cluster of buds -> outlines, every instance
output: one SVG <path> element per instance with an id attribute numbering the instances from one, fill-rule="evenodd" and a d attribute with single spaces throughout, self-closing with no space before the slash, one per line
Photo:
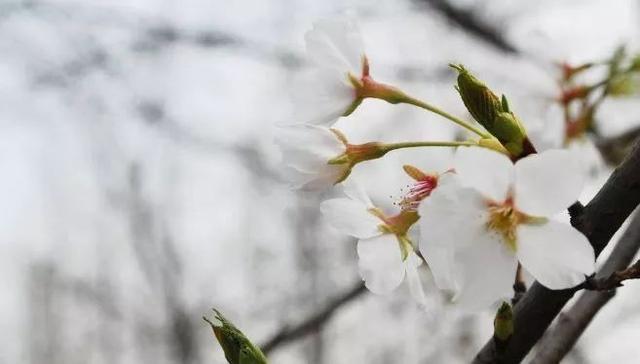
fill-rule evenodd
<path id="1" fill-rule="evenodd" d="M 561 75 L 559 80 L 560 92 L 556 99 L 563 111 L 565 130 L 564 140 L 566 144 L 574 140 L 584 137 L 587 133 L 595 131 L 595 121 L 596 113 L 601 104 L 609 97 L 626 97 L 638 94 L 640 90 L 640 56 L 629 57 L 623 48 L 618 48 L 606 62 L 589 62 L 577 65 L 572 65 L 565 62 L 560 64 Z M 599 66 L 607 67 L 606 78 L 596 82 L 586 82 L 580 77 L 585 73 L 599 68 Z"/>

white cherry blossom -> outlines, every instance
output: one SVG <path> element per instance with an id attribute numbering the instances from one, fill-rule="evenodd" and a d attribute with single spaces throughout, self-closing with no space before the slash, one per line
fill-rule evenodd
<path id="1" fill-rule="evenodd" d="M 438 187 L 419 207 L 421 240 L 420 247 L 439 287 L 456 293 L 454 300 L 464 308 L 471 310 L 481 309 L 512 295 L 512 287 L 518 262 L 542 284 L 551 289 L 564 289 L 578 285 L 594 272 L 594 252 L 586 237 L 569 225 L 550 219 L 576 201 L 582 188 L 584 177 L 582 165 L 569 151 L 553 150 L 523 158 L 514 164 L 504 155 L 483 148 L 461 148 L 457 151 L 454 165 L 456 173 L 441 176 Z"/>
<path id="2" fill-rule="evenodd" d="M 294 188 L 307 189 L 317 189 L 329 187 L 341 179 L 348 171 L 349 166 L 345 164 L 329 164 L 328 161 L 346 152 L 346 146 L 336 133 L 327 128 L 313 125 L 301 124 L 278 127 L 275 142 L 279 146 L 283 156 L 283 172 L 284 176 Z"/>
<path id="3" fill-rule="evenodd" d="M 342 233 L 358 238 L 357 248 L 359 272 L 369 290 L 378 294 L 387 294 L 393 291 L 406 277 L 412 297 L 424 308 L 426 300 L 425 296 L 418 274 L 417 268 L 422 264 L 422 260 L 415 252 L 411 241 L 408 235 L 408 229 L 418 219 L 415 212 L 403 212 L 394 216 L 387 216 L 379 209 L 375 207 L 368 196 L 357 184 L 351 182 L 344 185 L 346 198 L 331 199 L 323 202 L 320 207 L 323 214 L 328 223 Z"/>
<path id="4" fill-rule="evenodd" d="M 284 177 L 291 183 L 294 188 L 307 189 L 322 189 L 343 181 L 349 176 L 353 167 L 360 162 L 380 158 L 390 150 L 383 143 L 373 142 L 361 144 L 351 144 L 339 130 L 308 124 L 300 124 L 279 127 L 276 133 L 276 142 L 279 146 L 283 155 Z"/>
<path id="5" fill-rule="evenodd" d="M 353 79 L 359 79 L 365 72 L 365 53 L 361 33 L 355 21 L 346 17 L 338 17 L 339 18 L 326 19 L 315 22 L 312 29 L 305 34 L 306 49 L 309 57 L 315 67 L 313 81 L 305 84 L 300 88 L 295 105 L 299 116 L 304 117 L 306 122 L 317 124 L 329 125 L 336 121 L 339 117 L 349 113 L 359 104 L 356 88 Z"/>

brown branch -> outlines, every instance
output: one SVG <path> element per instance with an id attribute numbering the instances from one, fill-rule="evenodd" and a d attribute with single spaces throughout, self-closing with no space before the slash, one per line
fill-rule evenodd
<path id="1" fill-rule="evenodd" d="M 579 204 L 575 204 L 570 208 L 571 220 L 572 225 L 583 233 L 589 240 L 594 249 L 597 257 L 613 235 L 636 207 L 640 202 L 640 143 L 636 142 L 634 149 L 612 174 L 595 197 L 584 208 Z M 537 342 L 566 303 L 575 293 L 577 289 L 551 290 L 535 282 L 514 308 L 514 334 L 506 348 L 501 362 L 508 363 L 519 363 Z M 498 363 L 494 341 L 489 341 L 476 356 L 473 363 Z"/>
<path id="2" fill-rule="evenodd" d="M 598 134 L 596 133 L 595 145 L 606 162 L 611 165 L 618 165 L 630 151 L 634 143 L 640 136 L 640 127 L 635 127 L 617 136 L 604 138 L 605 137 L 598 137 Z"/>
<path id="3" fill-rule="evenodd" d="M 515 280 L 513 285 L 514 295 L 511 301 L 511 304 L 514 305 L 523 297 L 527 289 L 525 281 L 523 276 L 522 267 L 520 263 L 518 263 L 516 273 Z"/>
<path id="4" fill-rule="evenodd" d="M 301 322 L 293 326 L 285 326 L 269 339 L 259 346 L 266 355 L 284 344 L 301 338 L 309 334 L 316 332 L 322 328 L 339 308 L 363 294 L 366 290 L 364 283 L 358 281 L 351 289 L 337 297 L 327 304 L 325 308 L 311 315 Z"/>
<path id="5" fill-rule="evenodd" d="M 639 260 L 631 266 L 625 269 L 614 272 L 608 276 L 598 278 L 594 277 L 587 280 L 584 288 L 588 290 L 597 291 L 606 291 L 615 289 L 622 286 L 622 282 L 626 280 L 636 279 L 640 279 L 640 260 Z"/>
<path id="6" fill-rule="evenodd" d="M 571 349 L 597 313 L 615 294 L 615 290 L 607 290 L 603 291 L 590 291 L 584 292 L 572 307 L 565 313 L 561 313 L 556 324 L 549 333 L 545 335 L 538 345 L 539 348 L 532 362 L 538 364 L 559 362 Z M 610 278 L 616 276 L 617 270 L 628 266 L 640 248 L 640 211 L 636 211 L 629 226 L 596 276 L 596 280 L 602 279 L 601 288 L 616 285 L 617 278 Z M 639 261 L 633 265 L 633 278 L 638 278 Z M 622 278 L 632 272 L 620 274 L 620 278 Z M 607 281 L 611 283 L 603 284 Z"/>

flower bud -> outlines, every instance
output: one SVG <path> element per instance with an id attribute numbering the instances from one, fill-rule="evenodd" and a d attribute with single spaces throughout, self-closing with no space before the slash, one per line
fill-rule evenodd
<path id="1" fill-rule="evenodd" d="M 635 55 L 631 60 L 630 71 L 636 72 L 640 71 L 640 55 Z"/>
<path id="2" fill-rule="evenodd" d="M 457 80 L 457 89 L 466 107 L 475 120 L 489 131 L 498 112 L 502 111 L 500 99 L 482 82 L 470 73 L 461 65 L 451 65 L 452 68 L 456 69 L 459 73 Z"/>
<path id="3" fill-rule="evenodd" d="M 586 63 L 581 65 L 575 66 L 570 64 L 566 62 L 562 62 L 559 66 L 560 66 L 562 75 L 562 81 L 569 81 L 576 75 L 593 67 L 595 65 L 592 63 Z"/>
<path id="4" fill-rule="evenodd" d="M 478 144 L 483 147 L 494 150 L 500 153 L 507 155 L 509 155 L 509 151 L 494 137 L 489 137 L 491 138 L 482 138 L 478 140 Z"/>
<path id="5" fill-rule="evenodd" d="M 608 95 L 615 97 L 620 97 L 631 96 L 638 93 L 639 89 L 638 83 L 639 81 L 636 75 L 627 73 L 618 76 L 611 79 L 608 86 Z"/>
<path id="6" fill-rule="evenodd" d="M 494 321 L 494 337 L 503 343 L 510 339 L 514 332 L 513 315 L 511 305 L 505 302 L 503 302 L 496 314 Z"/>
<path id="7" fill-rule="evenodd" d="M 512 156 L 519 156 L 522 154 L 524 147 L 524 141 L 526 137 L 526 132 L 519 121 L 512 112 L 500 112 L 496 118 L 492 130 L 490 131 L 504 146 Z"/>
<path id="8" fill-rule="evenodd" d="M 472 116 L 477 121 L 502 144 L 513 158 L 517 158 L 529 149 L 530 144 L 528 141 L 525 129 L 517 118 L 510 110 L 506 97 L 503 95 L 501 99 L 490 90 L 486 85 L 471 74 L 461 65 L 450 65 L 459 72 L 457 83 L 457 88 L 465 105 Z M 481 140 L 481 146 L 484 142 L 487 147 L 500 151 L 492 140 L 485 139 Z"/>
<path id="9" fill-rule="evenodd" d="M 259 348 L 252 344 L 246 336 L 229 321 L 222 316 L 218 310 L 214 309 L 215 314 L 213 322 L 205 317 L 202 318 L 211 325 L 215 336 L 225 353 L 225 357 L 229 364 L 267 364 L 267 359 Z"/>

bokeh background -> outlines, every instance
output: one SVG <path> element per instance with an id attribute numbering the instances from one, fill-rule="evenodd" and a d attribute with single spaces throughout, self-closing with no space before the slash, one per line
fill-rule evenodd
<path id="1" fill-rule="evenodd" d="M 348 12 L 359 20 L 375 78 L 398 86 L 457 115 L 469 118 L 453 87 L 455 75 L 446 64 L 460 61 L 500 92 L 509 95 L 512 106 L 542 145 L 556 138 L 561 122 L 551 105 L 558 73 L 555 61 L 583 62 L 607 58 L 621 43 L 638 52 L 640 2 L 629 0 L 540 1 L 420 0 L 386 1 L 202 0 L 168 1 L 158 0 L 0 0 L 0 363 L 225 363 L 222 352 L 201 317 L 217 306 L 257 343 L 273 343 L 269 355 L 273 363 L 345 364 L 350 363 L 466 363 L 491 334 L 492 312 L 462 316 L 435 293 L 426 268 L 422 273 L 430 296 L 427 313 L 414 306 L 404 285 L 388 298 L 359 290 L 354 242 L 329 229 L 318 212 L 318 202 L 336 193 L 292 192 L 280 176 L 280 156 L 272 141 L 273 125 L 298 121 L 290 100 L 309 69 L 302 36 L 315 19 Z M 602 311 L 565 363 L 634 363 L 640 354 L 639 283 L 629 283 Z M 350 117 L 336 124 L 355 142 L 456 138 L 458 132 L 444 120 L 410 107 L 367 101 Z M 408 163 L 437 172 L 446 167 L 451 150 L 431 150 L 393 152 L 386 160 L 359 165 L 355 173 L 379 204 L 391 209 L 408 183 L 399 166 Z M 640 124 L 640 102 L 632 98 L 605 102 L 598 119 L 600 133 L 614 136 Z M 593 176 L 583 195 L 587 202 L 611 171 L 588 140 L 580 142 Z M 312 326 L 286 343 L 271 340 L 284 329 L 328 308 L 325 324 Z"/>

